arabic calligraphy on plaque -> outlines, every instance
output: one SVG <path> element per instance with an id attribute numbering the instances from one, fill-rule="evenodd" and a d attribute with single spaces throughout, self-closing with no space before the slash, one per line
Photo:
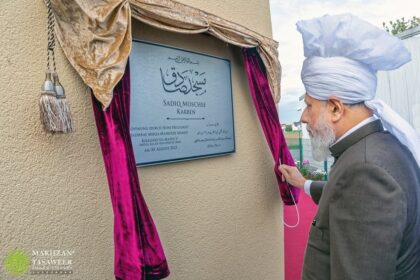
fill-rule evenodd
<path id="1" fill-rule="evenodd" d="M 200 72 L 193 69 L 190 69 L 182 71 L 177 71 L 175 66 L 170 68 L 165 70 L 164 71 L 161 67 L 160 70 L 162 81 L 162 85 L 164 90 L 169 93 L 180 92 L 186 95 L 193 92 L 197 96 L 203 95 L 206 91 L 205 87 L 207 80 L 205 76 L 206 72 Z"/>
<path id="2" fill-rule="evenodd" d="M 198 60 L 194 62 L 193 61 L 192 62 L 190 58 L 181 56 L 177 56 L 175 57 L 168 57 L 168 60 L 172 60 L 176 62 L 177 63 L 182 63 L 193 64 L 197 64 L 197 65 L 199 64 Z"/>

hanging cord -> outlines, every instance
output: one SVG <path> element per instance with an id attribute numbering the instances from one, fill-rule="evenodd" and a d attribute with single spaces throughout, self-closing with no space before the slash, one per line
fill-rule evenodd
<path id="1" fill-rule="evenodd" d="M 295 201 L 293 193 L 291 192 L 291 188 L 288 182 L 285 179 L 285 182 L 287 186 L 289 192 L 292 198 L 293 203 L 295 207 L 297 216 L 297 221 L 295 225 L 290 225 L 285 222 L 284 217 L 284 212 L 283 214 L 282 221 L 285 226 L 289 228 L 295 228 L 299 225 L 300 221 L 300 215 L 298 207 L 296 201 Z M 282 164 L 281 161 L 280 157 L 279 160 L 280 165 Z"/>
<path id="2" fill-rule="evenodd" d="M 47 12 L 48 30 L 48 35 L 47 56 L 47 67 L 48 71 L 51 71 L 50 62 L 51 61 L 52 61 L 53 67 L 53 72 L 56 72 L 55 51 L 54 53 L 55 45 L 55 36 L 54 32 L 55 26 L 55 20 L 54 13 L 52 7 L 51 0 L 44 0 L 45 3 L 47 7 L 48 13 Z"/>
<path id="3" fill-rule="evenodd" d="M 286 183 L 288 187 L 289 192 L 291 196 L 296 210 L 297 216 L 297 221 L 295 225 L 291 225 L 287 224 L 284 220 L 284 212 L 283 215 L 282 220 L 284 225 L 289 228 L 295 228 L 299 225 L 300 221 L 300 216 L 298 207 L 296 202 L 294 198 L 294 196 L 291 191 L 290 185 L 289 185 L 286 180 Z"/>

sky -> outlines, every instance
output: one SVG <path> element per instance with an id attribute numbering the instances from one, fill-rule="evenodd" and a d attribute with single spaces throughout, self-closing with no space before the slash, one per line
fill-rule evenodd
<path id="1" fill-rule="evenodd" d="M 299 97 L 305 93 L 305 91 L 300 79 L 301 66 L 304 59 L 302 40 L 300 33 L 296 29 L 296 22 L 299 20 L 308 19 L 321 16 L 327 14 L 331 15 L 345 13 L 351 13 L 377 26 L 382 28 L 382 22 L 387 22 L 401 18 L 410 19 L 414 16 L 420 17 L 420 0 L 313 0 L 270 0 L 270 5 L 273 35 L 274 39 L 279 42 L 279 59 L 282 66 L 281 96 L 281 100 L 279 104 L 279 112 L 281 123 L 288 124 L 299 121 L 301 112 L 297 109 L 304 107 L 303 101 L 299 101 Z"/>

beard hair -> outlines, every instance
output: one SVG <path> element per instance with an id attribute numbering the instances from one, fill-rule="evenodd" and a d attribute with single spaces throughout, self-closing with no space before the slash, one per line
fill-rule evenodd
<path id="1" fill-rule="evenodd" d="M 312 134 L 311 139 L 312 157 L 317 161 L 324 161 L 329 157 L 330 153 L 329 147 L 335 142 L 335 134 L 334 130 L 330 124 L 326 120 L 325 115 L 325 111 L 323 111 L 315 125 L 313 129 L 307 126 L 307 130 Z"/>

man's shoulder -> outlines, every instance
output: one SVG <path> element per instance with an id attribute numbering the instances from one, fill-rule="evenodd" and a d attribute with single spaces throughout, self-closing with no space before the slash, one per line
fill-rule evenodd
<path id="1" fill-rule="evenodd" d="M 348 148 L 342 155 L 340 158 L 340 165 L 338 168 L 344 171 L 355 166 L 363 164 L 367 164 L 378 167 L 397 181 L 403 183 L 409 183 L 409 181 L 419 177 L 420 170 L 412 155 L 406 146 L 402 145 L 396 137 L 386 131 L 372 133 Z"/>
<path id="2" fill-rule="evenodd" d="M 406 146 L 402 145 L 396 137 L 390 133 L 386 131 L 374 133 L 366 137 L 364 143 L 361 143 L 362 148 L 364 149 L 365 157 L 365 162 L 374 164 L 384 168 L 389 171 L 394 170 L 403 169 L 401 170 L 409 169 L 408 167 L 412 165 L 416 165 L 413 157 L 411 153 Z"/>
<path id="3" fill-rule="evenodd" d="M 382 131 L 373 133 L 367 136 L 348 148 L 343 154 L 342 157 L 347 161 L 353 159 L 354 163 L 368 163 L 384 167 L 390 165 L 401 165 L 410 164 L 412 156 L 408 149 L 400 143 L 398 139 L 387 131 Z"/>

